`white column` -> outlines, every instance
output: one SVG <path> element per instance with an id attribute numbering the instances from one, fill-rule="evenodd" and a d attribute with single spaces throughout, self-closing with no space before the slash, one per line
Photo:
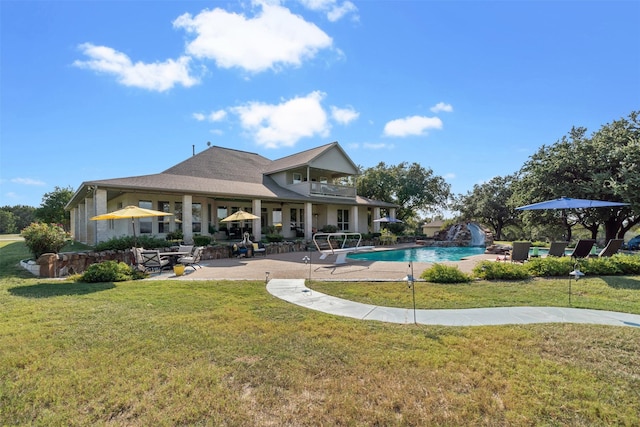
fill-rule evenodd
<path id="1" fill-rule="evenodd" d="M 262 231 L 261 230 L 261 219 L 259 218 L 253 220 L 253 224 L 252 227 L 254 239 L 258 242 L 261 238 Z M 261 217 L 261 199 L 253 199 L 252 204 L 252 210 L 254 215 Z"/>
<path id="2" fill-rule="evenodd" d="M 358 210 L 359 212 L 358 206 L 352 206 L 351 209 L 351 213 L 350 213 L 352 217 L 351 220 L 352 225 L 350 225 L 350 231 L 356 232 L 360 232 L 359 227 L 359 221 Z"/>
<path id="3" fill-rule="evenodd" d="M 95 209 L 95 215 L 99 215 L 107 213 L 107 191 L 103 189 L 96 189 L 94 193 Z M 103 220 L 99 221 L 95 221 L 96 233 L 96 243 L 108 240 L 108 221 Z"/>
<path id="4" fill-rule="evenodd" d="M 70 211 L 70 227 L 69 231 L 73 240 L 78 240 L 78 228 L 77 230 L 78 211 L 77 206 L 71 210 Z"/>
<path id="5" fill-rule="evenodd" d="M 380 209 L 379 207 L 375 207 L 374 209 L 373 207 L 373 220 L 379 219 L 380 217 Z M 378 233 L 380 232 L 380 222 L 373 222 L 373 232 Z"/>
<path id="6" fill-rule="evenodd" d="M 86 244 L 87 240 L 86 235 L 86 223 L 87 219 L 86 214 L 86 207 L 84 201 L 78 204 L 78 222 L 77 226 L 78 230 L 77 240 L 81 242 Z"/>
<path id="7" fill-rule="evenodd" d="M 192 195 L 183 195 L 182 206 L 182 223 L 183 239 L 185 243 L 191 244 L 193 243 L 192 212 Z"/>
<path id="8" fill-rule="evenodd" d="M 87 220 L 86 223 L 86 244 L 93 246 L 96 244 L 96 223 L 99 221 L 94 221 L 90 220 L 91 216 L 95 216 L 95 199 L 91 198 L 85 198 L 85 215 Z"/>
<path id="9" fill-rule="evenodd" d="M 306 202 L 304 206 L 304 234 L 306 240 L 310 240 L 313 238 L 313 234 L 312 229 L 314 225 L 312 224 L 313 218 L 313 211 L 312 213 L 313 206 L 311 202 Z"/>

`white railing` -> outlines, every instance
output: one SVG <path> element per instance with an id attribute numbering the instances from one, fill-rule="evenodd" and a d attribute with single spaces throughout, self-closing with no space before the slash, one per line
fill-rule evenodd
<path id="1" fill-rule="evenodd" d="M 331 255 L 338 255 L 334 264 L 344 264 L 346 261 L 346 255 L 351 252 L 355 252 L 359 250 L 369 250 L 374 249 L 374 246 L 360 246 L 362 239 L 361 233 L 353 232 L 337 232 L 333 233 L 316 233 L 313 237 L 313 241 L 317 249 L 321 254 L 320 259 L 324 259 Z M 351 243 L 355 240 L 357 235 L 357 240 L 354 246 L 347 246 L 347 242 Z"/>

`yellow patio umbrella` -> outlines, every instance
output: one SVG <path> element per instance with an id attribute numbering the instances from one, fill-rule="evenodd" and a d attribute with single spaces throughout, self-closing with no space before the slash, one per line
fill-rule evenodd
<path id="1" fill-rule="evenodd" d="M 168 216 L 174 214 L 165 212 L 142 208 L 131 205 L 112 212 L 91 217 L 90 220 L 126 219 L 131 218 L 133 228 L 134 240 L 134 246 L 137 246 L 137 242 L 134 219 L 139 218 L 159 216 Z"/>
<path id="2" fill-rule="evenodd" d="M 221 220 L 221 222 L 227 222 L 242 221 L 249 220 L 260 219 L 260 217 L 242 210 L 238 210 L 238 211 L 227 217 Z"/>

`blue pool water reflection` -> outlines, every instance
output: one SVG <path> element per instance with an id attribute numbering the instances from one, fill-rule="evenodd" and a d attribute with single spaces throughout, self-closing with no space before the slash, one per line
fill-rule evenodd
<path id="1" fill-rule="evenodd" d="M 463 258 L 475 255 L 483 254 L 485 251 L 485 247 L 419 247 L 421 248 L 400 249 L 396 250 L 380 251 L 357 253 L 350 253 L 347 257 L 353 259 L 373 261 L 408 262 L 430 262 L 434 263 L 446 261 L 458 261 Z"/>

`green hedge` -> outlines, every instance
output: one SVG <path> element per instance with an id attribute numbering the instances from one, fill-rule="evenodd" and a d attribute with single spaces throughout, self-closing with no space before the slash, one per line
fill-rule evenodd
<path id="1" fill-rule="evenodd" d="M 555 257 L 533 258 L 522 264 L 507 262 L 481 261 L 473 270 L 474 277 L 489 280 L 521 280 L 532 277 L 557 277 L 566 276 L 577 267 L 586 275 L 597 276 L 628 275 L 635 275 L 640 274 L 640 255 L 617 254 L 607 258 L 589 258 L 576 260 L 570 257 Z"/>
<path id="2" fill-rule="evenodd" d="M 435 264 L 423 272 L 420 277 L 428 282 L 437 283 L 466 283 L 472 280 L 471 276 L 461 271 L 456 267 L 439 264 Z"/>

